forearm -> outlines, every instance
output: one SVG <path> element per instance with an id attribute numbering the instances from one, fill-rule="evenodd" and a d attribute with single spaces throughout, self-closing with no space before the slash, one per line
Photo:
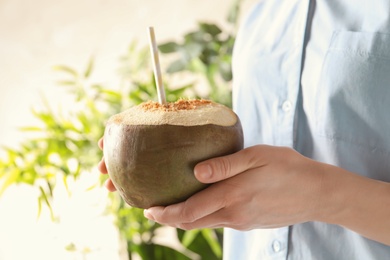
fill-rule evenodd
<path id="1" fill-rule="evenodd" d="M 356 232 L 368 238 L 385 244 L 390 245 L 390 183 L 375 180 L 360 176 L 337 167 L 326 165 L 319 166 L 324 171 L 322 188 L 323 211 L 318 217 L 320 221 L 339 225 Z"/>

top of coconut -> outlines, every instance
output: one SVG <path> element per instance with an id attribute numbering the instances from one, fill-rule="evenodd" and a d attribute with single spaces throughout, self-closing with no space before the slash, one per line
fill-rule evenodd
<path id="1" fill-rule="evenodd" d="M 238 118 L 234 112 L 229 108 L 223 105 L 208 100 L 198 99 L 190 99 L 192 100 L 183 99 L 177 100 L 179 101 L 163 104 L 151 101 L 145 102 L 124 111 L 111 117 L 109 122 L 122 123 L 129 125 L 163 125 L 161 124 L 188 126 L 212 124 L 223 126 L 231 126 L 237 123 Z"/>

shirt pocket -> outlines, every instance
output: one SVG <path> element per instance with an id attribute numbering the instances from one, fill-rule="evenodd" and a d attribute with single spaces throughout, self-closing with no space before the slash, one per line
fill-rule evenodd
<path id="1" fill-rule="evenodd" d="M 390 34 L 342 31 L 334 33 L 328 50 L 323 63 L 319 85 L 316 106 L 316 132 L 321 136 L 334 141 L 352 143 L 364 149 L 381 153 L 390 154 Z"/>

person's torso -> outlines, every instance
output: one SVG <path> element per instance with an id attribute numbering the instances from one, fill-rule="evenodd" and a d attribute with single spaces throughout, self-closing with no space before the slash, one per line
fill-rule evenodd
<path id="1" fill-rule="evenodd" d="M 233 60 L 233 105 L 243 124 L 245 145 L 268 144 L 292 147 L 301 153 L 316 160 L 332 164 L 371 178 L 390 182 L 390 0 L 379 0 L 368 3 L 362 0 L 324 0 L 320 1 L 300 0 L 261 0 L 245 22 L 237 38 Z M 247 233 L 225 229 L 225 259 L 383 259 L 390 256 L 390 247 L 364 238 L 355 233 L 334 225 L 312 222 L 274 230 L 254 230 Z"/>

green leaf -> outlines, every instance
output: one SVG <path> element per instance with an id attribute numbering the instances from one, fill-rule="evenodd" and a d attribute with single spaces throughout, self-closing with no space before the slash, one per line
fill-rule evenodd
<path id="1" fill-rule="evenodd" d="M 193 72 L 203 74 L 207 74 L 207 66 L 198 58 L 192 59 L 189 65 L 189 69 Z"/>
<path id="2" fill-rule="evenodd" d="M 156 94 L 156 90 L 155 86 L 154 75 L 152 75 L 152 84 L 148 83 L 150 84 L 141 83 L 137 82 L 137 86 L 139 91 L 143 94 L 146 94 L 147 98 L 148 97 L 152 96 Z"/>
<path id="3" fill-rule="evenodd" d="M 50 182 L 49 183 L 49 179 L 46 179 L 46 183 L 48 187 L 49 191 L 50 198 L 51 197 L 53 197 L 53 188 Z"/>
<path id="4" fill-rule="evenodd" d="M 187 249 L 192 251 L 201 256 L 200 260 L 201 259 L 214 260 L 219 260 L 222 258 L 219 256 L 217 256 L 211 248 L 211 247 L 208 243 L 208 242 L 201 232 L 202 231 L 199 231 L 195 239 L 194 238 L 190 244 L 188 244 Z M 187 239 L 187 238 L 185 238 L 187 232 L 192 232 L 195 230 L 188 231 L 184 231 L 178 230 L 178 236 L 179 240 L 183 241 L 183 239 Z M 189 241 L 193 238 L 188 238 L 188 241 Z"/>
<path id="5" fill-rule="evenodd" d="M 64 65 L 57 65 L 52 67 L 56 71 L 64 72 L 73 76 L 77 78 L 78 76 L 78 75 L 77 71 L 68 66 Z"/>
<path id="6" fill-rule="evenodd" d="M 229 13 L 228 11 L 227 21 L 232 24 L 236 25 L 238 21 L 238 19 L 240 12 L 241 0 L 234 0 L 233 3 L 230 8 Z"/>
<path id="7" fill-rule="evenodd" d="M 205 47 L 205 45 L 200 43 L 192 42 L 189 43 L 184 45 L 182 49 L 181 50 L 182 54 L 185 59 L 189 59 L 197 57 L 201 54 Z"/>
<path id="8" fill-rule="evenodd" d="M 54 213 L 52 208 L 51 203 L 50 203 L 46 193 L 41 185 L 40 187 L 39 185 L 39 189 L 41 193 L 41 197 L 45 203 L 48 207 L 50 211 L 52 219 L 54 219 Z"/>
<path id="9" fill-rule="evenodd" d="M 65 247 L 66 252 L 67 251 L 72 252 L 76 252 L 77 249 L 75 244 L 73 243 L 71 243 L 69 244 Z"/>
<path id="10" fill-rule="evenodd" d="M 44 130 L 40 127 L 32 126 L 28 126 L 26 127 L 20 127 L 19 129 L 20 131 L 29 132 L 40 132 Z"/>
<path id="11" fill-rule="evenodd" d="M 196 238 L 200 232 L 200 229 L 197 229 L 193 230 L 185 231 L 182 240 L 182 244 L 186 247 L 188 247 Z"/>
<path id="12" fill-rule="evenodd" d="M 205 43 L 205 32 L 200 30 L 198 31 L 187 33 L 184 37 L 185 43 L 197 42 L 200 43 Z"/>
<path id="13" fill-rule="evenodd" d="M 130 101 L 131 100 L 136 104 L 142 103 L 144 100 L 141 96 L 141 91 L 137 90 L 134 91 L 129 94 Z"/>
<path id="14" fill-rule="evenodd" d="M 184 254 L 169 247 L 157 244 L 146 244 L 142 243 L 142 244 L 136 246 L 134 245 L 130 248 L 134 250 L 134 251 L 138 253 L 141 258 L 142 259 L 174 260 L 190 260 L 190 258 L 185 255 Z"/>
<path id="15" fill-rule="evenodd" d="M 0 197 L 10 185 L 15 184 L 17 180 L 21 173 L 17 168 L 13 168 L 8 174 L 6 174 L 5 180 L 0 188 Z"/>
<path id="16" fill-rule="evenodd" d="M 219 68 L 219 72 L 223 79 L 224 80 L 227 82 L 232 80 L 232 71 L 231 64 L 226 62 L 221 62 Z"/>
<path id="17" fill-rule="evenodd" d="M 79 112 L 77 115 L 77 117 L 78 121 L 82 124 L 84 133 L 89 133 L 90 131 L 90 126 L 91 128 L 90 124 L 89 119 L 83 112 Z"/>
<path id="18" fill-rule="evenodd" d="M 33 110 L 32 112 L 34 116 L 38 119 L 39 119 L 45 124 L 47 128 L 51 128 L 52 127 L 54 128 L 58 126 L 58 124 L 54 115 L 49 112 L 40 112 Z"/>
<path id="19" fill-rule="evenodd" d="M 70 191 L 67 179 L 67 177 L 65 174 L 62 179 L 63 181 L 63 183 L 69 197 L 71 195 L 71 191 Z"/>
<path id="20" fill-rule="evenodd" d="M 161 53 L 171 53 L 177 51 L 180 47 L 180 45 L 176 43 L 171 41 L 172 42 L 168 42 L 163 44 L 158 45 L 158 48 Z"/>
<path id="21" fill-rule="evenodd" d="M 202 229 L 201 232 L 204 238 L 205 238 L 209 245 L 211 249 L 218 258 L 222 257 L 222 248 L 215 234 L 214 233 L 215 231 L 211 229 Z"/>
<path id="22" fill-rule="evenodd" d="M 103 89 L 99 92 L 104 95 L 107 102 L 108 101 L 110 103 L 120 103 L 122 99 L 122 97 L 121 93 L 118 92 L 113 90 L 105 89 Z"/>
<path id="23" fill-rule="evenodd" d="M 167 73 L 173 73 L 177 72 L 182 71 L 186 68 L 187 65 L 186 61 L 185 63 L 182 59 L 180 59 L 171 63 L 166 70 Z"/>
<path id="24" fill-rule="evenodd" d="M 216 24 L 206 23 L 199 23 L 200 29 L 205 32 L 213 36 L 215 36 L 221 33 L 222 31 Z"/>
<path id="25" fill-rule="evenodd" d="M 78 82 L 74 80 L 61 80 L 56 82 L 58 83 L 56 84 L 63 86 L 77 86 L 78 84 Z"/>
<path id="26" fill-rule="evenodd" d="M 38 199 L 38 204 L 37 217 L 38 219 L 41 215 L 42 209 L 42 199 L 40 196 Z"/>
<path id="27" fill-rule="evenodd" d="M 84 72 L 84 76 L 85 78 L 89 78 L 89 76 L 90 76 L 94 66 L 94 58 L 92 58 L 94 57 L 90 58 L 89 62 L 85 71 Z"/>
<path id="28" fill-rule="evenodd" d="M 167 100 L 169 95 L 170 97 L 170 98 L 169 102 L 178 100 L 179 98 L 183 96 L 184 92 L 194 86 L 194 84 L 189 84 L 182 87 L 175 89 L 166 89 L 167 98 Z"/>
<path id="29" fill-rule="evenodd" d="M 94 184 L 86 188 L 85 191 L 90 191 L 94 189 L 98 186 L 98 183 Z"/>

